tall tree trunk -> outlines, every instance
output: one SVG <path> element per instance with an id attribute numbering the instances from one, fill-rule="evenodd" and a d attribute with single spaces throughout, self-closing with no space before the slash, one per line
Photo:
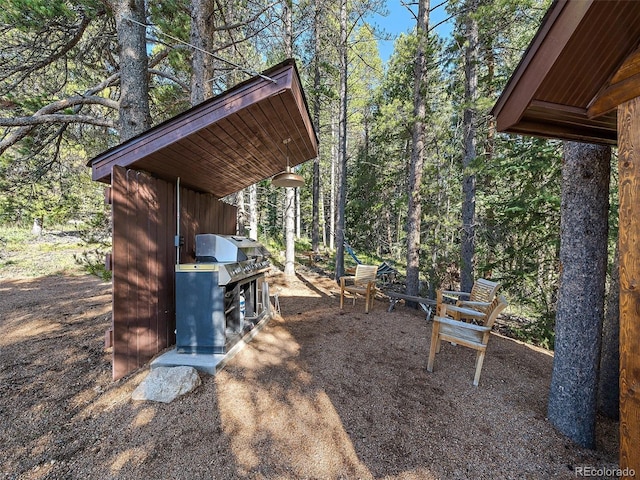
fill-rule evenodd
<path id="1" fill-rule="evenodd" d="M 295 203 L 295 188 L 286 186 L 285 191 L 285 263 L 284 274 L 290 276 L 295 275 Z M 292 4 L 291 0 L 284 0 L 283 6 L 284 10 L 285 46 L 285 57 L 290 58 L 293 54 L 292 14 Z"/>
<path id="2" fill-rule="evenodd" d="M 324 222 L 321 216 L 321 204 L 320 177 L 320 158 L 319 156 L 313 159 L 312 209 L 312 249 L 314 252 L 318 252 L 321 239 L 320 236 L 321 226 L 323 226 Z M 325 235 L 323 232 L 322 237 L 322 242 L 325 243 Z"/>
<path id="3" fill-rule="evenodd" d="M 148 62 L 146 50 L 146 28 L 143 26 L 146 22 L 145 0 L 109 0 L 108 4 L 111 8 L 115 19 L 118 40 L 120 73 L 120 93 L 119 116 L 120 140 L 125 141 L 147 130 L 151 125 L 151 121 L 148 94 Z"/>
<path id="4" fill-rule="evenodd" d="M 313 92 L 313 120 L 315 131 L 319 133 L 321 107 L 320 102 L 321 81 L 320 68 L 320 30 L 321 4 L 320 0 L 314 0 L 313 40 L 314 69 Z M 319 247 L 320 211 L 320 154 L 313 161 L 312 208 L 312 251 L 317 253 Z"/>
<path id="5" fill-rule="evenodd" d="M 191 105 L 194 106 L 211 97 L 213 91 L 211 79 L 213 78 L 213 64 L 212 57 L 204 52 L 211 52 L 213 48 L 213 16 L 214 2 L 210 0 L 191 0 L 191 25 L 190 42 L 196 48 L 192 50 L 191 99 Z"/>
<path id="6" fill-rule="evenodd" d="M 300 189 L 295 187 L 295 238 L 300 240 L 301 236 L 301 202 Z"/>
<path id="7" fill-rule="evenodd" d="M 235 193 L 235 204 L 237 208 L 237 234 L 244 236 L 247 234 L 247 226 L 248 222 L 246 206 L 244 190 L 241 190 Z"/>
<path id="8" fill-rule="evenodd" d="M 257 195 L 257 184 L 253 184 L 248 187 L 249 193 L 249 206 L 248 211 L 249 233 L 249 237 L 253 239 L 258 239 L 258 218 Z"/>
<path id="9" fill-rule="evenodd" d="M 620 285 L 619 278 L 619 249 L 616 245 L 614 263 L 611 270 L 606 310 L 603 325 L 602 343 L 600 363 L 598 394 L 598 410 L 608 417 L 616 420 L 619 419 L 619 396 L 620 392 L 619 383 L 619 335 L 620 331 L 619 300 Z"/>
<path id="10" fill-rule="evenodd" d="M 429 14 L 430 0 L 419 0 L 417 23 L 418 44 L 414 67 L 414 96 L 412 148 L 409 173 L 407 229 L 407 260 L 406 293 L 410 295 L 418 295 L 419 289 L 420 246 L 421 242 L 421 196 L 420 192 L 422 180 L 426 127 L 425 119 L 426 113 L 427 79 L 427 65 Z"/>
<path id="11" fill-rule="evenodd" d="M 340 8 L 340 89 L 339 98 L 340 100 L 338 144 L 338 194 L 336 228 L 336 264 L 335 268 L 336 282 L 344 273 L 345 208 L 346 202 L 346 172 L 347 150 L 347 92 L 348 70 L 347 43 L 347 0 L 342 0 Z"/>
<path id="12" fill-rule="evenodd" d="M 321 233 L 323 246 L 326 248 L 328 243 L 327 240 L 327 223 L 324 195 L 322 188 L 319 188 L 319 220 L 320 222 L 319 229 Z"/>
<path id="13" fill-rule="evenodd" d="M 330 195 L 329 242 L 330 250 L 334 250 L 335 246 L 336 232 L 336 199 L 337 195 L 336 188 L 336 174 L 338 167 L 338 150 L 337 146 L 338 140 L 337 126 L 335 122 L 335 118 L 332 114 L 331 119 L 331 129 L 332 134 L 331 151 Z"/>
<path id="14" fill-rule="evenodd" d="M 285 222 L 284 226 L 285 232 L 285 263 L 284 274 L 291 276 L 295 275 L 295 243 L 294 232 L 295 189 L 288 186 L 285 190 Z"/>
<path id="15" fill-rule="evenodd" d="M 607 263 L 608 201 L 611 153 L 610 147 L 569 142 L 565 142 L 562 176 L 561 231 L 560 261 L 561 273 L 556 316 L 554 362 L 548 404 L 548 418 L 559 430 L 581 446 L 591 448 L 595 447 L 595 433 L 597 378 L 600 349 Z"/>
<path id="16" fill-rule="evenodd" d="M 473 285 L 474 256 L 475 250 L 475 203 L 476 179 L 470 168 L 476 157 L 476 106 L 478 81 L 477 70 L 478 48 L 478 24 L 475 18 L 477 7 L 477 0 L 468 0 L 467 5 L 465 25 L 466 29 L 465 66 L 465 106 L 463 118 L 464 143 L 463 168 L 462 236 L 461 241 L 461 290 L 469 292 Z"/>

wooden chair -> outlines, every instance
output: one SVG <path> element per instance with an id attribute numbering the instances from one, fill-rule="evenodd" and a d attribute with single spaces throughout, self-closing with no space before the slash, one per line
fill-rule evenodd
<path id="1" fill-rule="evenodd" d="M 437 290 L 437 299 L 436 314 L 440 316 L 441 305 L 446 304 L 447 299 L 455 300 L 455 305 L 464 309 L 462 310 L 449 309 L 449 316 L 457 320 L 465 318 L 474 318 L 474 316 L 468 317 L 462 315 L 470 309 L 485 313 L 495 297 L 501 285 L 500 283 L 481 278 L 475 281 L 473 286 L 471 292 L 464 292 L 441 290 Z M 462 299 L 461 297 L 467 297 L 467 300 Z"/>
<path id="2" fill-rule="evenodd" d="M 340 308 L 343 309 L 345 292 L 352 294 L 354 306 L 356 297 L 359 294 L 365 296 L 366 305 L 365 306 L 365 312 L 369 314 L 369 309 L 373 307 L 373 303 L 376 293 L 376 279 L 378 267 L 369 265 L 357 264 L 354 276 L 344 276 L 340 277 L 340 286 L 341 290 L 340 299 Z"/>
<path id="3" fill-rule="evenodd" d="M 476 310 L 474 315 L 481 321 L 480 325 L 460 321 L 446 316 L 449 312 L 449 308 L 464 308 L 443 304 L 441 314 L 434 318 L 429 356 L 427 367 L 427 371 L 432 372 L 435 356 L 440 350 L 441 341 L 447 341 L 477 350 L 473 386 L 478 385 L 487 345 L 492 327 L 497 317 L 508 304 L 503 296 L 499 296 L 492 301 L 486 313 L 482 314 Z"/>

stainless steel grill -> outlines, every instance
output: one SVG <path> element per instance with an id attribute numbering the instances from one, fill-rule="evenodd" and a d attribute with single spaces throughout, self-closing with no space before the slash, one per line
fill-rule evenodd
<path id="1" fill-rule="evenodd" d="M 268 258 L 270 254 L 262 244 L 246 237 L 225 235 L 207 234 L 196 235 L 196 263 L 212 263 L 217 264 L 220 277 L 219 284 L 224 285 L 242 280 L 266 271 L 271 267 Z"/>
<path id="2" fill-rule="evenodd" d="M 232 341 L 254 326 L 268 311 L 268 287 L 265 280 L 265 273 L 270 267 L 268 250 L 260 243 L 247 237 L 211 234 L 196 235 L 196 263 L 176 265 L 176 343 L 178 353 L 224 353 Z"/>

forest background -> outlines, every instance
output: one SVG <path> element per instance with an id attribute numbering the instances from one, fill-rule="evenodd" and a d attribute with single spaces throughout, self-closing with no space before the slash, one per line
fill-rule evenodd
<path id="1" fill-rule="evenodd" d="M 318 250 L 332 259 L 339 246 L 336 232 L 339 225 L 345 240 L 367 262 L 389 261 L 402 273 L 406 273 L 408 218 L 412 178 L 412 136 L 416 119 L 414 111 L 415 57 L 422 40 L 416 28 L 394 38 L 383 28 L 389 5 L 379 0 L 351 0 L 347 2 L 247 0 L 227 2 L 170 0 L 148 3 L 146 25 L 151 124 L 158 124 L 193 105 L 193 12 L 208 2 L 211 43 L 207 46 L 209 67 L 214 73 L 203 88 L 217 94 L 291 55 L 296 59 L 320 142 L 320 157 L 299 167 L 307 186 L 295 191 L 295 237 L 298 251 Z M 546 0 L 450 0 L 431 5 L 432 18 L 425 55 L 428 75 L 425 95 L 423 169 L 418 185 L 420 204 L 419 276 L 422 295 L 431 296 L 438 287 L 459 288 L 463 271 L 500 281 L 512 304 L 511 312 L 531 320 L 516 333 L 547 348 L 553 348 L 559 265 L 562 142 L 497 134 L 490 111 L 532 37 L 550 2 Z M 3 232 L 9 226 L 31 230 L 34 221 L 46 229 L 73 224 L 90 244 L 99 246 L 81 260 L 88 269 L 95 269 L 108 249 L 109 212 L 104 204 L 103 186 L 91 181 L 87 160 L 123 140 L 118 118 L 120 96 L 117 24 L 109 1 L 4 0 L 0 12 L 0 223 L 0 268 L 2 264 Z M 287 193 L 265 181 L 223 200 L 238 205 L 241 224 L 254 234 L 249 217 L 257 222 L 257 236 L 277 252 L 285 249 Z M 617 188 L 612 181 L 609 231 L 612 261 L 617 235 Z M 393 8 L 404 8 L 416 24 L 420 13 L 416 5 L 399 0 Z M 393 52 L 385 62 L 380 56 L 380 42 L 393 40 Z M 346 10 L 346 36 L 341 40 L 341 6 Z M 436 32 L 442 20 L 452 25 L 442 37 Z M 465 258 L 463 250 L 471 238 L 472 256 Z M 342 101 L 347 109 L 344 125 L 340 123 Z M 473 207 L 471 219 L 464 217 L 465 208 Z M 615 181 L 616 163 L 612 162 L 612 176 Z M 340 129 L 344 126 L 346 135 L 341 142 Z M 347 78 L 343 92 L 340 78 Z"/>

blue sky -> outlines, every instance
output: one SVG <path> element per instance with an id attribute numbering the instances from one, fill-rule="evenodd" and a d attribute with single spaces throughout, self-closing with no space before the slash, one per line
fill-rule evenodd
<path id="1" fill-rule="evenodd" d="M 415 20 L 412 14 L 407 8 L 402 5 L 400 0 L 388 0 L 386 6 L 389 13 L 386 17 L 376 15 L 368 20 L 388 33 L 392 35 L 394 39 L 402 33 L 410 32 L 415 26 Z M 386 63 L 393 51 L 394 40 L 386 41 L 378 41 L 381 58 Z M 444 5 L 439 7 L 430 14 L 430 23 L 433 25 L 442 21 L 447 15 Z M 446 36 L 450 34 L 452 29 L 451 23 L 444 23 L 436 29 L 439 35 Z M 412 8 L 417 10 L 417 6 Z"/>

